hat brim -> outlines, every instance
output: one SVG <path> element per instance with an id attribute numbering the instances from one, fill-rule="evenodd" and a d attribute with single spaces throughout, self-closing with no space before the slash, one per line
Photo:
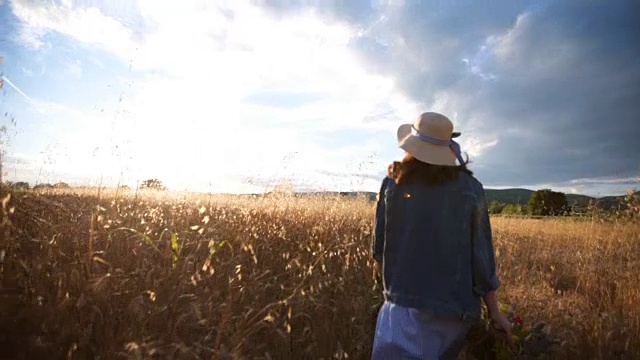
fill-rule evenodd
<path id="1" fill-rule="evenodd" d="M 420 161 L 435 165 L 452 166 L 456 166 L 456 158 L 454 153 L 449 146 L 444 146 L 436 145 L 423 141 L 419 138 L 411 134 L 412 124 L 403 124 L 398 128 L 397 133 L 398 146 Z"/>

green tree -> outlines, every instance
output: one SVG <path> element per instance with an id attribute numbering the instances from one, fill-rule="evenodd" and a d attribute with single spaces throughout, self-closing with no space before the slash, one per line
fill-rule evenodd
<path id="1" fill-rule="evenodd" d="M 527 211 L 526 207 L 520 204 L 506 204 L 502 210 L 502 214 L 509 215 L 524 215 L 528 212 Z"/>
<path id="2" fill-rule="evenodd" d="M 30 189 L 30 186 L 28 182 L 27 182 L 20 181 L 13 184 L 13 189 L 19 190 Z"/>
<path id="3" fill-rule="evenodd" d="M 624 208 L 624 213 L 628 219 L 637 221 L 640 220 L 640 192 L 638 191 L 632 190 L 628 192 L 628 193 L 623 202 Z"/>
<path id="4" fill-rule="evenodd" d="M 532 215 L 541 216 L 553 216 L 560 215 L 570 212 L 565 194 L 561 192 L 556 192 L 549 189 L 543 189 L 534 192 L 531 196 L 527 205 L 529 213 Z"/>
<path id="5" fill-rule="evenodd" d="M 144 181 L 140 184 L 140 189 L 145 189 L 162 190 L 166 190 L 166 188 L 159 179 L 149 179 Z"/>
<path id="6" fill-rule="evenodd" d="M 49 189 L 53 188 L 53 185 L 52 185 L 48 183 L 41 183 L 43 184 L 38 184 L 33 187 L 34 190 Z"/>
<path id="7" fill-rule="evenodd" d="M 489 213 L 492 214 L 499 214 L 503 212 L 503 210 L 507 204 L 499 202 L 495 200 L 493 201 L 492 201 L 489 207 Z"/>

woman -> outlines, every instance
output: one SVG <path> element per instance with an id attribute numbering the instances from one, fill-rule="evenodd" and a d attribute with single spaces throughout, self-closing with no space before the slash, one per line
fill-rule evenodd
<path id="1" fill-rule="evenodd" d="M 481 317 L 481 298 L 492 318 L 510 339 L 511 324 L 498 309 L 495 292 L 499 285 L 496 270 L 490 223 L 482 185 L 466 167 L 458 145 L 453 139 L 461 134 L 453 132 L 453 124 L 446 116 L 428 111 L 422 114 L 415 123 L 401 125 L 397 132 L 399 147 L 406 151 L 404 159 L 389 166 L 388 175 L 383 181 L 377 205 L 373 246 L 373 256 L 382 272 L 385 301 L 378 313 L 372 359 L 455 359 L 461 351 L 468 330 Z"/>

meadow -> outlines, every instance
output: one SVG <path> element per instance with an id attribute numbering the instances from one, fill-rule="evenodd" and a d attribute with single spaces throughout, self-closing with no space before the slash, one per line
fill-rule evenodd
<path id="1" fill-rule="evenodd" d="M 155 192 L 72 190 L 15 193 L 3 202 L 4 219 L 0 246 L 7 248 L 2 281 L 4 288 L 19 289 L 22 301 L 11 305 L 5 296 L 0 331 L 1 358 L 124 359 L 367 359 L 370 353 L 376 311 L 382 300 L 370 253 L 374 204 L 364 200 L 340 198 L 293 198 L 284 194 L 258 198 Z M 499 301 L 508 305 L 526 322 L 545 321 L 548 333 L 561 343 L 545 358 L 630 359 L 640 357 L 640 224 L 624 221 L 501 218 L 492 218 L 500 280 Z M 460 358 L 473 359 L 469 348 Z"/>

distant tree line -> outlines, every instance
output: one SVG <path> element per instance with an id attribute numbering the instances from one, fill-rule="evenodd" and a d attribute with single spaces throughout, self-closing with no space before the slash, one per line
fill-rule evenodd
<path id="1" fill-rule="evenodd" d="M 166 187 L 160 180 L 156 179 L 149 179 L 142 182 L 139 187 L 141 189 L 164 190 L 166 190 Z"/>
<path id="2" fill-rule="evenodd" d="M 3 185 L 14 190 L 27 190 L 32 189 L 28 182 L 20 181 L 17 182 L 5 181 Z M 51 189 L 55 188 L 57 189 L 66 188 L 70 188 L 70 185 L 64 182 L 58 182 L 54 184 L 44 183 L 38 184 L 33 187 L 34 190 L 43 189 Z"/>
<path id="3" fill-rule="evenodd" d="M 573 208 L 569 206 L 565 194 L 561 192 L 556 192 L 549 189 L 542 189 L 532 193 L 527 204 L 505 204 L 494 200 L 489 206 L 489 212 L 492 214 L 519 215 L 550 216 L 571 215 L 573 212 Z"/>
<path id="4" fill-rule="evenodd" d="M 573 215 L 602 213 L 608 216 L 613 215 L 622 215 L 626 218 L 640 220 L 640 192 L 632 191 L 626 196 L 623 202 L 614 209 L 600 209 L 597 203 L 590 203 L 588 206 L 581 208 L 574 205 L 569 205 L 565 194 L 561 192 L 556 192 L 549 189 L 541 189 L 532 193 L 526 204 L 520 204 L 506 203 L 498 201 L 492 201 L 489 205 L 489 214 L 551 216 L 566 216 Z M 166 186 L 159 179 L 153 178 L 142 181 L 138 189 L 161 190 L 167 190 Z M 31 189 L 29 182 L 20 181 L 16 182 L 4 181 L 1 187 L 16 190 L 27 190 Z M 69 184 L 62 182 L 58 182 L 54 184 L 38 184 L 32 188 L 38 191 L 38 189 L 69 188 Z M 342 196 L 351 196 L 353 193 L 337 193 Z M 128 186 L 124 185 L 119 187 L 123 189 L 128 189 Z M 376 198 L 369 197 L 371 201 Z"/>
<path id="5" fill-rule="evenodd" d="M 4 187 L 9 188 L 13 190 L 27 190 L 34 189 L 32 190 L 45 189 L 57 189 L 70 188 L 70 185 L 64 182 L 58 182 L 53 184 L 47 183 L 41 183 L 36 185 L 32 187 L 28 182 L 23 181 L 13 182 L 9 181 L 5 181 L 3 184 Z M 139 187 L 140 189 L 167 190 L 166 186 L 160 180 L 156 179 L 149 179 L 142 181 Z M 120 188 L 125 189 L 129 189 L 129 186 L 125 185 L 121 185 Z"/>

